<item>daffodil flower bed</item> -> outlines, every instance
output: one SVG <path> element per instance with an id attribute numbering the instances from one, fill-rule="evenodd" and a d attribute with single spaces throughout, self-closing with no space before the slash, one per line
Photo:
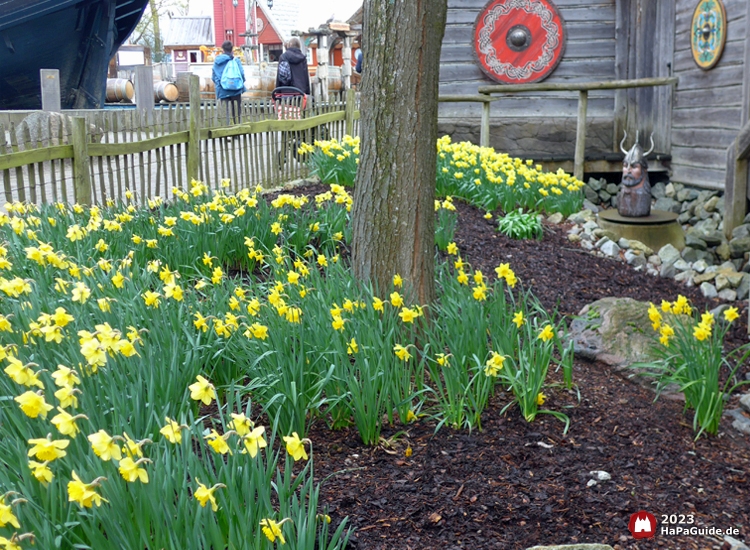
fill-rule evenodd
<path id="1" fill-rule="evenodd" d="M 711 312 L 698 313 L 684 296 L 679 295 L 674 302 L 662 301 L 660 308 L 651 303 L 648 312 L 652 327 L 658 336 L 658 343 L 655 348 L 656 361 L 651 363 L 640 363 L 633 366 L 640 368 L 646 367 L 645 374 L 657 378 L 657 397 L 670 385 L 676 385 L 685 398 L 685 410 L 694 410 L 693 427 L 697 439 L 705 432 L 713 435 L 717 434 L 726 401 L 737 388 L 750 382 L 736 380 L 736 371 L 750 356 L 750 344 L 746 344 L 725 355 L 723 348 L 724 340 L 730 324 L 740 316 L 736 307 L 728 307 L 718 320 Z M 720 378 L 723 369 L 727 378 L 721 383 Z"/>
<path id="2" fill-rule="evenodd" d="M 228 195 L 193 181 L 187 190 L 176 189 L 174 204 L 150 198 L 147 208 L 110 204 L 99 207 L 9 204 L 0 218 L 0 388 L 3 401 L 0 447 L 5 466 L 0 472 L 0 533 L 22 545 L 34 538 L 38 547 L 270 548 L 282 544 L 295 548 L 343 548 L 349 535 L 346 518 L 338 518 L 329 532 L 330 519 L 318 506 L 318 486 L 313 483 L 313 443 L 306 438 L 311 422 L 328 422 L 332 428 L 353 423 L 366 444 L 377 444 L 384 416 L 392 423 L 408 424 L 425 415 L 456 428 L 480 426 L 481 414 L 496 389 L 513 388 L 513 398 L 529 421 L 524 394 L 542 394 L 555 345 L 565 370 L 571 359 L 560 346 L 563 328 L 526 294 L 518 301 L 511 290 L 519 283 L 507 263 L 499 267 L 494 282 L 465 264 L 454 241 L 445 246 L 451 260 L 438 268 L 438 296 L 428 321 L 425 305 L 406 302 L 399 274 L 379 296 L 353 279 L 340 250 L 350 236 L 348 215 L 353 199 L 340 184 L 312 198 L 282 194 L 269 203 L 254 190 Z M 535 373 L 521 395 L 501 373 L 531 353 Z M 522 341 L 507 337 L 519 317 L 527 323 Z"/>
<path id="3" fill-rule="evenodd" d="M 517 209 L 550 214 L 559 212 L 566 216 L 581 210 L 583 202 L 583 183 L 560 169 L 553 173 L 544 171 L 540 165 L 534 165 L 533 161 L 514 158 L 504 153 L 498 153 L 492 148 L 476 146 L 468 142 L 452 143 L 450 136 L 444 136 L 437 141 L 438 157 L 436 191 L 439 197 L 457 196 L 488 212 L 488 216 L 499 207 L 507 214 Z M 341 140 L 316 141 L 312 144 L 303 143 L 297 153 L 306 155 L 313 174 L 319 176 L 322 182 L 353 185 L 359 161 L 359 137 L 346 136 Z"/>

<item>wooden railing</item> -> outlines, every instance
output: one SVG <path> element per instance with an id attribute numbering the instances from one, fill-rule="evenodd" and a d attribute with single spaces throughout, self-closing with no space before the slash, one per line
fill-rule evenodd
<path id="1" fill-rule="evenodd" d="M 123 200 L 127 190 L 133 191 L 141 204 L 157 195 L 169 200 L 173 187 L 185 188 L 192 179 L 200 180 L 217 189 L 224 178 L 231 181 L 230 192 L 257 185 L 275 186 L 307 174 L 307 166 L 295 158 L 295 149 L 302 140 L 310 142 L 315 138 L 343 138 L 344 134 L 357 135 L 359 114 L 354 91 L 350 89 L 341 100 L 317 103 L 297 120 L 278 120 L 270 99 L 244 103 L 240 123 L 227 127 L 223 111 L 214 102 L 201 102 L 198 76 L 192 76 L 190 84 L 190 104 L 154 112 L 154 119 L 147 120 L 136 111 L 82 113 L 87 117 L 55 115 L 58 126 L 47 128 L 44 138 L 31 136 L 28 127 L 24 127 L 20 140 L 13 124 L 8 133 L 0 124 L 0 177 L 2 181 L 0 205 L 17 200 L 41 203 L 61 200 L 83 204 L 104 204 L 108 199 Z"/>
<path id="2" fill-rule="evenodd" d="M 574 175 L 579 179 L 583 179 L 584 167 L 584 157 L 586 138 L 586 121 L 588 105 L 588 93 L 591 91 L 674 85 L 678 83 L 678 77 L 664 77 L 660 78 L 648 78 L 629 80 L 620 80 L 597 82 L 571 83 L 550 83 L 546 82 L 531 84 L 499 85 L 479 86 L 477 95 L 444 95 L 439 98 L 439 102 L 479 102 L 483 105 L 481 122 L 480 141 L 480 146 L 490 146 L 490 104 L 502 98 L 492 96 L 496 94 L 510 94 L 526 92 L 546 92 L 577 91 L 579 95 L 578 106 L 576 140 L 574 159 Z"/>
<path id="3" fill-rule="evenodd" d="M 747 213 L 748 187 L 748 159 L 750 159 L 750 121 L 743 126 L 738 135 L 727 150 L 727 164 L 724 200 L 725 200 L 724 233 L 728 240 L 732 238 L 733 229 L 742 224 Z"/>

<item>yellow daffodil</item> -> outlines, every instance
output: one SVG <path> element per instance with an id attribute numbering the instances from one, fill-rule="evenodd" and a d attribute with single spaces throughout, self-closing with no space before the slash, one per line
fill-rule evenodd
<path id="1" fill-rule="evenodd" d="M 60 407 L 57 407 L 58 413 L 56 416 L 51 419 L 51 423 L 57 428 L 60 433 L 69 437 L 75 437 L 80 430 L 76 424 L 76 420 L 81 419 L 88 419 L 85 415 L 81 414 L 73 416 Z"/>
<path id="2" fill-rule="evenodd" d="M 15 401 L 18 402 L 21 409 L 28 417 L 33 419 L 39 417 L 46 418 L 48 412 L 54 408 L 54 407 L 45 401 L 43 392 L 41 390 L 36 393 L 28 391 L 14 398 Z"/>
<path id="3" fill-rule="evenodd" d="M 160 429 L 160 433 L 171 443 L 176 444 L 180 444 L 182 441 L 182 435 L 181 431 L 185 426 L 179 424 L 173 420 L 168 417 L 165 417 L 166 425 Z"/>
<path id="4" fill-rule="evenodd" d="M 68 498 L 69 501 L 78 503 L 81 507 L 90 508 L 95 505 L 99 507 L 103 501 L 108 502 L 93 489 L 103 480 L 107 479 L 101 476 L 90 483 L 84 483 L 73 470 L 71 475 L 74 478 L 67 484 Z"/>
<path id="5" fill-rule="evenodd" d="M 113 459 L 120 460 L 122 456 L 121 454 L 121 450 L 114 438 L 102 429 L 95 433 L 88 436 L 87 438 L 90 442 L 93 450 L 96 455 L 104 461 L 109 461 Z"/>
<path id="6" fill-rule="evenodd" d="M 711 327 L 707 326 L 702 323 L 700 323 L 694 327 L 693 334 L 696 339 L 700 341 L 703 341 L 707 339 L 711 336 Z"/>
<path id="7" fill-rule="evenodd" d="M 347 345 L 347 353 L 348 355 L 352 355 L 358 353 L 359 349 L 358 345 L 355 339 L 353 337 Z"/>
<path id="8" fill-rule="evenodd" d="M 411 323 L 419 316 L 419 312 L 414 309 L 403 307 L 399 313 L 399 317 L 401 318 L 404 323 Z"/>
<path id="9" fill-rule="evenodd" d="M 58 399 L 60 407 L 65 408 L 78 408 L 78 401 L 77 394 L 81 391 L 71 386 L 63 386 L 55 392 L 54 395 Z"/>
<path id="10" fill-rule="evenodd" d="M 42 463 L 33 460 L 29 460 L 28 464 L 29 468 L 32 472 L 32 475 L 41 483 L 46 485 L 54 478 L 54 474 L 48 466 L 48 462 L 46 461 Z"/>
<path id="11" fill-rule="evenodd" d="M 401 296 L 398 292 L 394 292 L 390 294 L 390 300 L 391 304 L 395 307 L 399 307 L 403 306 L 404 302 L 403 298 Z"/>
<path id="12" fill-rule="evenodd" d="M 525 321 L 524 319 L 523 312 L 519 311 L 514 314 L 512 321 L 519 328 L 523 325 Z"/>
<path id="13" fill-rule="evenodd" d="M 246 337 L 250 338 L 251 336 L 258 339 L 265 340 L 268 336 L 268 327 L 264 325 L 257 323 L 253 323 L 244 333 Z"/>
<path id="14" fill-rule="evenodd" d="M 210 488 L 203 484 L 196 478 L 198 485 L 198 489 L 195 490 L 194 497 L 199 503 L 204 508 L 209 501 L 212 509 L 215 513 L 218 509 L 218 505 L 215 498 L 214 493 L 217 489 L 227 487 L 223 484 L 216 484 Z"/>
<path id="15" fill-rule="evenodd" d="M 209 434 L 204 437 L 208 442 L 209 446 L 217 453 L 222 455 L 227 453 L 232 454 L 230 449 L 227 443 L 227 438 L 231 435 L 231 431 L 224 434 L 219 434 L 214 428 Z"/>
<path id="16" fill-rule="evenodd" d="M 51 434 L 48 434 L 47 438 L 29 439 L 28 442 L 31 447 L 28 452 L 28 457 L 34 457 L 44 462 L 50 462 L 59 458 L 66 456 L 66 449 L 71 441 L 66 439 L 58 440 L 51 440 Z"/>
<path id="17" fill-rule="evenodd" d="M 300 439 L 297 432 L 293 432 L 291 436 L 284 436 L 283 439 L 286 445 L 287 452 L 293 459 L 295 461 L 302 459 L 307 460 L 308 458 L 304 445 L 305 442 L 310 442 L 306 439 Z"/>
<path id="18" fill-rule="evenodd" d="M 396 344 L 393 349 L 396 356 L 402 361 L 406 361 L 412 357 L 407 348 L 399 344 Z"/>
<path id="19" fill-rule="evenodd" d="M 278 523 L 273 520 L 269 518 L 261 520 L 260 524 L 263 532 L 270 542 L 273 543 L 278 539 L 280 544 L 283 545 L 285 544 L 285 539 L 283 535 L 281 529 L 281 525 L 285 522 Z"/>
<path id="20" fill-rule="evenodd" d="M 85 283 L 81 282 L 77 282 L 74 286 L 72 293 L 72 301 L 81 303 L 81 304 L 85 303 L 90 296 L 91 292 L 89 288 Z"/>
<path id="21" fill-rule="evenodd" d="M 492 350 L 490 357 L 486 362 L 484 372 L 486 376 L 491 377 L 497 377 L 500 371 L 503 367 L 504 361 L 507 359 L 503 356 Z"/>
<path id="22" fill-rule="evenodd" d="M 543 392 L 541 392 L 537 394 L 537 396 L 536 401 L 537 405 L 543 405 L 547 397 Z"/>
<path id="23" fill-rule="evenodd" d="M 545 342 L 549 341 L 551 339 L 556 335 L 550 324 L 544 326 L 544 327 L 538 336 L 538 340 L 539 339 Z"/>
<path id="24" fill-rule="evenodd" d="M 191 399 L 202 402 L 206 405 L 209 405 L 216 397 L 215 387 L 206 379 L 199 374 L 196 378 L 197 381 L 189 386 L 191 393 Z"/>
<path id="25" fill-rule="evenodd" d="M 4 496 L 0 496 L 0 528 L 10 525 L 16 528 L 16 529 L 20 529 L 20 525 L 15 515 L 12 510 L 11 506 L 5 503 Z"/>
<path id="26" fill-rule="evenodd" d="M 128 456 L 119 461 L 118 470 L 123 478 L 128 482 L 132 483 L 136 481 L 146 484 L 149 482 L 148 472 L 140 465 L 146 462 L 150 462 L 150 460 L 146 458 L 141 458 L 135 461 L 130 457 Z"/>
<path id="27" fill-rule="evenodd" d="M 155 292 L 149 290 L 145 292 L 142 296 L 147 307 L 151 307 L 158 308 L 160 303 L 159 299 L 162 294 Z"/>
<path id="28" fill-rule="evenodd" d="M 726 310 L 725 310 L 723 314 L 726 321 L 730 322 L 730 323 L 739 318 L 738 309 L 735 307 L 730 307 Z"/>
<path id="29" fill-rule="evenodd" d="M 245 448 L 242 452 L 247 453 L 254 459 L 260 449 L 267 447 L 267 443 L 264 437 L 265 430 L 265 426 L 259 426 L 242 436 L 242 441 Z"/>

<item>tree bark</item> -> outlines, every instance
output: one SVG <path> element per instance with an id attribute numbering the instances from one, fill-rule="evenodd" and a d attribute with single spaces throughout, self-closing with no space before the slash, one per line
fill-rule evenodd
<path id="1" fill-rule="evenodd" d="M 152 52 L 152 57 L 155 62 L 160 62 L 163 58 L 163 50 L 160 32 L 160 27 L 159 12 L 155 0 L 149 0 L 151 15 L 154 37 L 154 49 Z"/>
<path id="2" fill-rule="evenodd" d="M 438 89 L 441 45 L 446 22 L 447 0 L 365 0 L 364 6 L 362 99 L 361 104 L 361 151 L 352 212 L 352 265 L 355 276 L 361 280 L 372 283 L 380 293 L 388 288 L 395 273 L 402 275 L 406 295 L 418 304 L 429 304 L 434 298 L 435 230 L 434 200 L 435 196 Z"/>

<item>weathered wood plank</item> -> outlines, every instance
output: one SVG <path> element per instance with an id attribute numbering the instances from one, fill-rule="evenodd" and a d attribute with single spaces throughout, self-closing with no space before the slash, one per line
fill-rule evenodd
<path id="1" fill-rule="evenodd" d="M 726 129 L 715 129 L 689 126 L 691 127 L 673 127 L 672 132 L 672 140 L 673 146 L 691 146 L 707 144 L 720 148 L 727 148 L 733 143 L 736 136 L 735 132 L 724 130 Z"/>
<path id="2" fill-rule="evenodd" d="M 515 93 L 523 91 L 556 91 L 569 90 L 573 91 L 584 90 L 607 90 L 623 88 L 631 88 L 661 86 L 670 86 L 678 83 L 678 79 L 674 77 L 660 78 L 643 78 L 623 81 L 619 80 L 592 82 L 564 83 L 545 82 L 529 84 L 484 86 L 479 86 L 478 93 Z"/>
<path id="3" fill-rule="evenodd" d="M 740 64 L 744 63 L 744 49 L 745 41 L 744 37 L 741 39 L 727 42 L 719 63 L 722 66 L 734 64 Z M 693 58 L 691 49 L 687 47 L 675 51 L 674 58 L 674 63 L 675 71 L 694 70 L 701 70 L 695 63 Z"/>
<path id="4" fill-rule="evenodd" d="M 4 155 L 0 155 L 0 170 L 17 168 L 25 165 L 59 159 L 73 159 L 73 149 L 72 145 L 60 145 L 43 148 L 13 153 Z"/>
<path id="5" fill-rule="evenodd" d="M 151 150 L 188 142 L 188 132 L 184 131 L 159 137 L 132 142 L 122 143 L 95 143 L 89 145 L 89 156 L 113 156 L 142 153 Z"/>
<path id="6" fill-rule="evenodd" d="M 708 168 L 724 170 L 726 166 L 726 149 L 720 148 L 711 148 L 698 146 L 688 147 L 673 145 L 672 150 L 672 164 L 685 164 L 688 162 L 692 165 L 704 166 Z"/>
<path id="7" fill-rule="evenodd" d="M 530 100 L 526 98 L 509 96 L 499 99 L 491 104 L 491 118 L 546 117 L 552 117 L 556 118 L 569 117 L 575 118 L 577 114 L 578 104 L 577 94 L 566 98 L 549 98 L 541 97 Z M 464 117 L 473 118 L 481 116 L 481 104 L 453 103 L 440 103 L 439 108 L 439 117 L 458 118 Z M 613 98 L 588 98 L 588 117 L 604 117 L 611 118 L 613 106 Z"/>
<path id="8" fill-rule="evenodd" d="M 676 127 L 692 127 L 699 126 L 705 128 L 718 128 L 730 130 L 736 132 L 739 128 L 741 110 L 739 106 L 735 107 L 718 107 L 711 106 L 703 108 L 673 109 L 673 125 Z"/>
<path id="9" fill-rule="evenodd" d="M 555 2 L 565 22 L 597 21 L 614 22 L 615 15 L 613 3 L 592 3 L 588 6 L 579 4 L 568 7 L 561 6 L 559 2 Z M 470 9 L 448 9 L 446 23 L 447 25 L 462 24 L 474 24 L 486 2 L 484 2 L 481 7 Z"/>
<path id="10" fill-rule="evenodd" d="M 688 108 L 714 105 L 729 106 L 734 106 L 741 105 L 742 97 L 742 84 L 729 85 L 731 86 L 710 88 L 705 90 L 677 90 L 675 94 L 675 108 Z"/>
<path id="11" fill-rule="evenodd" d="M 224 128 L 219 128 L 208 130 L 208 137 L 213 138 L 228 137 L 248 133 L 261 132 L 302 131 L 317 126 L 334 122 L 340 120 L 345 120 L 345 112 L 339 111 L 298 120 L 280 120 L 270 119 L 265 121 L 245 123 L 241 125 Z"/>
<path id="12" fill-rule="evenodd" d="M 686 185 L 710 189 L 723 189 L 725 180 L 725 168 L 718 169 L 714 168 L 707 168 L 699 165 L 693 166 L 685 164 L 675 164 L 673 159 L 673 167 L 671 181 L 675 183 L 681 183 Z"/>
<path id="13" fill-rule="evenodd" d="M 702 71 L 696 67 L 694 71 L 687 71 L 675 74 L 680 80 L 678 90 L 702 89 L 706 89 L 718 86 L 728 86 L 738 84 L 742 82 L 743 74 L 743 67 L 738 65 L 732 65 L 728 66 L 718 66 L 709 71 Z"/>

